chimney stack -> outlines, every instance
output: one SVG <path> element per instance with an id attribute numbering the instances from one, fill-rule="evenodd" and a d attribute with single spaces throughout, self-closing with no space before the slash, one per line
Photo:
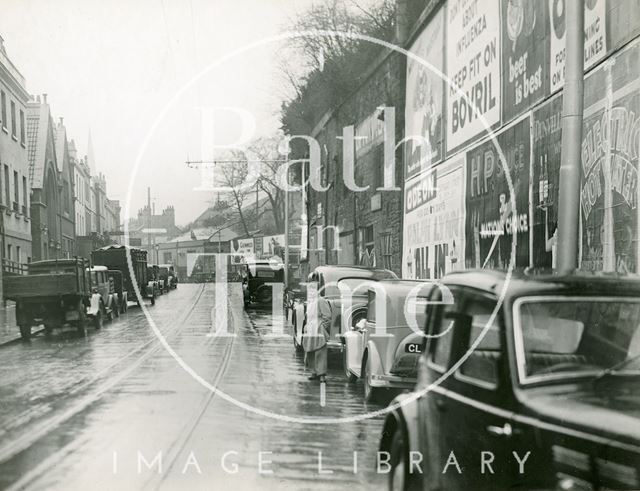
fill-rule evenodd
<path id="1" fill-rule="evenodd" d="M 47 104 L 47 94 L 45 93 L 42 94 L 43 103 L 46 104 Z"/>
<path id="2" fill-rule="evenodd" d="M 63 124 L 63 117 L 59 117 L 59 125 L 62 126 Z"/>

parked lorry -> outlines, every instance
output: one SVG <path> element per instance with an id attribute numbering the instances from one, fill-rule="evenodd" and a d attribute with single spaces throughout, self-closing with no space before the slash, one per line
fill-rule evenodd
<path id="1" fill-rule="evenodd" d="M 85 333 L 87 321 L 92 320 L 96 328 L 100 328 L 105 314 L 104 302 L 98 290 L 103 288 L 103 284 L 92 287 L 92 283 L 87 260 L 83 258 L 38 261 L 29 264 L 27 274 L 7 277 L 4 284 L 5 288 L 4 297 L 16 302 L 16 319 L 23 339 L 30 339 L 32 326 L 44 324 L 47 333 L 66 324 L 74 325 L 80 333 Z"/>
<path id="2" fill-rule="evenodd" d="M 139 301 L 135 291 L 134 285 L 138 285 L 142 298 L 149 298 L 154 306 L 156 294 L 153 288 L 148 288 L 147 255 L 147 251 L 133 247 L 122 245 L 111 245 L 92 251 L 92 263 L 105 266 L 110 270 L 117 270 L 121 272 L 123 277 L 124 289 L 127 293 L 129 301 L 135 299 L 139 305 Z M 126 254 L 130 255 L 132 268 L 130 270 Z"/>

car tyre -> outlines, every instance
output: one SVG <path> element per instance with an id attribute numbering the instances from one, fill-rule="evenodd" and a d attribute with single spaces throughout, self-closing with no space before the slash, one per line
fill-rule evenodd
<path id="1" fill-rule="evenodd" d="M 364 384 L 364 398 L 365 402 L 369 403 L 373 403 L 378 402 L 380 389 L 370 385 L 371 369 L 369 358 L 367 355 L 364 368 L 362 372 L 362 376 Z"/>
<path id="2" fill-rule="evenodd" d="M 408 451 L 402 428 L 398 425 L 392 437 L 390 448 L 390 459 L 391 469 L 388 475 L 388 490 L 393 491 L 408 491 L 416 488 L 413 484 L 409 472 Z"/>
<path id="3" fill-rule="evenodd" d="M 353 383 L 357 381 L 357 377 L 348 369 L 347 356 L 347 351 L 346 346 L 343 342 L 342 349 L 342 358 L 343 368 L 346 380 L 350 383 Z"/>
<path id="4" fill-rule="evenodd" d="M 31 336 L 31 326 L 26 324 L 22 324 L 19 326 L 20 330 L 21 338 L 26 341 L 26 340 L 30 340 Z"/>

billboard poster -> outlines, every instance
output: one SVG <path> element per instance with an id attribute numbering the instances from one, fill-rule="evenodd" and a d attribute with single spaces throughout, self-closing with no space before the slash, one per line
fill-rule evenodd
<path id="1" fill-rule="evenodd" d="M 502 99 L 503 123 L 515 118 L 549 93 L 549 50 L 547 8 L 544 1 L 509 0 L 501 0 L 502 16 L 502 57 L 503 63 L 502 84 L 503 94 Z"/>
<path id="2" fill-rule="evenodd" d="M 245 256 L 254 254 L 254 243 L 252 238 L 248 238 L 246 239 L 233 239 L 231 242 L 231 254 L 239 254 L 236 256 L 232 256 L 232 264 L 241 264 L 245 262 Z"/>
<path id="3" fill-rule="evenodd" d="M 285 239 L 284 234 L 266 236 L 262 238 L 262 247 L 263 255 L 270 258 L 276 256 L 284 260 L 284 249 Z"/>
<path id="4" fill-rule="evenodd" d="M 429 168 L 432 163 L 440 162 L 443 157 L 443 107 L 445 82 L 439 74 L 435 73 L 428 67 L 413 58 L 407 57 L 407 66 L 405 120 L 405 179 L 408 179 Z M 438 70 L 443 72 L 444 50 L 444 10 L 441 8 L 414 42 L 409 51 Z"/>
<path id="5" fill-rule="evenodd" d="M 581 198 L 582 232 L 580 269 L 624 273 L 634 273 L 638 271 L 639 246 L 638 235 L 638 161 L 640 134 L 640 45 L 632 47 L 616 56 L 615 64 L 605 63 L 585 81 L 585 106 L 581 157 L 582 167 Z"/>
<path id="6" fill-rule="evenodd" d="M 584 24 L 585 28 L 584 47 L 584 66 L 585 72 L 605 56 L 607 51 L 606 38 L 606 0 L 585 0 Z M 550 32 L 550 83 L 552 92 L 564 86 L 565 68 L 566 27 L 565 10 L 565 0 L 548 0 L 549 8 Z"/>
<path id="7" fill-rule="evenodd" d="M 530 122 L 528 116 L 504 130 L 496 137 L 506 159 L 502 162 L 493 140 L 488 140 L 466 152 L 466 212 L 465 235 L 465 264 L 467 268 L 507 269 L 510 263 L 514 238 L 516 243 L 514 268 L 529 266 L 529 191 L 530 149 Z M 510 177 L 513 188 L 513 194 L 509 187 L 507 175 Z"/>
<path id="8" fill-rule="evenodd" d="M 555 268 L 556 256 L 555 242 L 557 238 L 559 171 L 561 160 L 562 110 L 562 96 L 558 95 L 534 111 L 532 125 L 533 159 L 532 163 L 533 173 L 532 199 L 533 203 L 533 221 L 532 228 L 534 248 L 533 253 L 533 265 L 537 268 L 548 269 Z"/>
<path id="9" fill-rule="evenodd" d="M 447 36 L 446 47 L 447 73 L 450 83 L 447 89 L 447 129 L 446 133 L 447 151 L 451 153 L 460 146 L 486 131 L 485 121 L 489 127 L 500 122 L 500 96 L 501 92 L 500 77 L 501 66 L 500 21 L 500 0 L 476 1 L 452 0 L 447 3 Z"/>
<path id="10" fill-rule="evenodd" d="M 433 279 L 442 277 L 446 273 L 463 267 L 463 259 L 461 255 L 464 250 L 464 172 L 465 160 L 464 155 L 458 155 L 407 182 L 405 188 L 403 244 L 402 278 Z"/>

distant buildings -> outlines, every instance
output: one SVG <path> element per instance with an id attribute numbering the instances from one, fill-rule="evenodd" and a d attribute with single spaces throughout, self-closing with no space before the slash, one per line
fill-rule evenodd
<path id="1" fill-rule="evenodd" d="M 7 56 L 3 41 L 0 36 L 0 229 L 2 268 L 4 272 L 17 273 L 25 269 L 20 265 L 35 260 L 70 257 L 76 255 L 88 256 L 93 248 L 113 242 L 120 232 L 120 202 L 108 199 L 106 177 L 96 171 L 90 135 L 85 159 L 79 159 L 75 140 L 69 139 L 62 118 L 55 124 L 46 94 L 34 98 L 28 94 L 23 77 Z"/>
<path id="2" fill-rule="evenodd" d="M 24 78 L 8 57 L 0 36 L 0 229 L 2 233 L 1 255 L 5 267 L 12 267 L 10 263 L 22 263 L 30 261 L 32 256 L 32 242 L 30 218 L 29 173 L 29 161 L 27 149 L 27 122 L 26 115 L 29 96 L 26 90 Z"/>
<path id="3" fill-rule="evenodd" d="M 129 220 L 127 241 L 130 245 L 140 247 L 150 252 L 149 258 L 156 258 L 156 246 L 164 243 L 180 234 L 180 230 L 175 223 L 175 210 L 173 206 L 166 206 L 159 215 L 155 213 L 155 207 L 149 204 L 138 211 L 137 217 Z"/>

